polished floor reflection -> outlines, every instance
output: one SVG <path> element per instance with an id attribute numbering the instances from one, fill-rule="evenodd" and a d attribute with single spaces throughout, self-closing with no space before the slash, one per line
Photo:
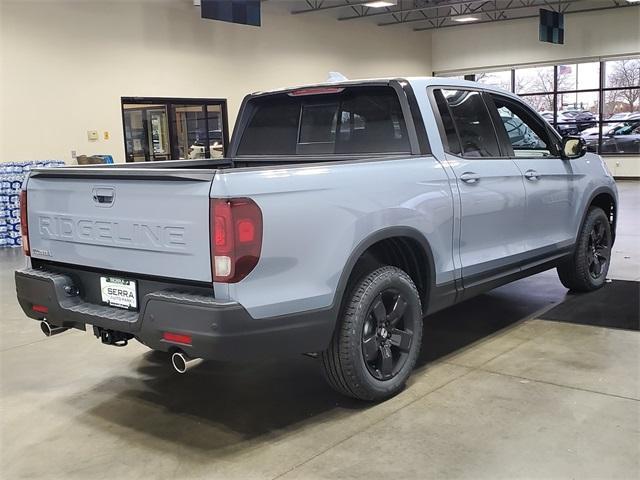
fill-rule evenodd
<path id="1" fill-rule="evenodd" d="M 341 478 L 533 478 L 638 478 L 640 471 L 640 333 L 544 320 L 544 313 L 567 296 L 553 270 L 512 284 L 427 318 L 423 352 L 410 384 L 399 396 L 376 406 L 342 398 L 325 385 L 315 360 L 301 356 L 258 363 L 234 364 L 206 363 L 182 377 L 170 371 L 167 358 L 134 343 L 123 349 L 103 346 L 87 334 L 73 331 L 45 340 L 35 322 L 25 320 L 15 301 L 12 272 L 22 261 L 18 252 L 4 250 L 0 252 L 0 316 L 3 328 L 0 338 L 0 470 L 3 478 L 200 478 L 204 479 Z M 640 282 L 640 183 L 623 183 L 620 228 L 611 269 L 611 277 Z"/>

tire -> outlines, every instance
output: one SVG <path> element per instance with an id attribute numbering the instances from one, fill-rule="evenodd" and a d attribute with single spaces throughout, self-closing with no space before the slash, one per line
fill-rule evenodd
<path id="1" fill-rule="evenodd" d="M 588 292 L 601 288 L 605 283 L 610 263 L 612 242 L 611 228 L 608 217 L 602 209 L 597 207 L 592 207 L 588 213 L 578 237 L 574 253 L 570 260 L 557 267 L 558 275 L 562 284 L 571 291 L 580 292 Z"/>
<path id="2" fill-rule="evenodd" d="M 402 390 L 415 365 L 420 350 L 422 338 L 422 310 L 419 294 L 411 278 L 401 269 L 391 266 L 382 266 L 352 284 L 343 303 L 342 313 L 329 348 L 319 355 L 324 374 L 330 385 L 340 393 L 361 400 L 378 401 L 391 397 Z"/>

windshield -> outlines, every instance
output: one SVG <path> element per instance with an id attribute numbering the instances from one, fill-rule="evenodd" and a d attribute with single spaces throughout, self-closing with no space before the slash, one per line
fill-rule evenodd
<path id="1" fill-rule="evenodd" d="M 410 146 L 407 131 L 398 96 L 393 88 L 385 86 L 364 87 L 335 87 L 311 88 L 254 98 L 247 105 L 248 120 L 237 149 L 237 155 L 302 155 L 380 153 L 410 153 Z"/>

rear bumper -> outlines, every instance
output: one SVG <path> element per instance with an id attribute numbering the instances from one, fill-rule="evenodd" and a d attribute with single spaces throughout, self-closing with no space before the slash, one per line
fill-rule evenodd
<path id="1" fill-rule="evenodd" d="M 181 350 L 191 357 L 230 361 L 287 354 L 320 351 L 328 346 L 332 333 L 333 320 L 331 310 L 315 311 L 277 317 L 254 319 L 239 303 L 218 301 L 213 297 L 187 291 L 160 290 L 147 293 L 140 300 L 140 312 L 134 312 L 84 301 L 80 296 L 67 293 L 82 288 L 75 284 L 72 276 L 46 270 L 29 268 L 14 272 L 18 300 L 26 316 L 38 320 L 47 319 L 52 325 L 83 329 L 88 325 L 130 334 L 152 349 L 164 351 Z M 162 337 L 166 331 L 191 335 L 192 343 L 188 345 L 167 342 Z M 33 305 L 42 305 L 48 308 L 46 315 L 32 310 Z"/>

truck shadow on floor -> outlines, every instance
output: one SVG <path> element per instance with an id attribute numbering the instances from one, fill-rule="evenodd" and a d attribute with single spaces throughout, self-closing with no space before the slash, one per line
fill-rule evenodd
<path id="1" fill-rule="evenodd" d="M 113 378 L 94 389 L 94 395 L 112 397 L 87 409 L 84 419 L 98 428 L 105 423 L 143 434 L 155 448 L 168 448 L 167 441 L 215 456 L 249 448 L 256 443 L 268 442 L 285 435 L 291 435 L 306 428 L 319 426 L 347 416 L 352 412 L 372 408 L 372 404 L 348 399 L 336 393 L 325 383 L 316 360 L 302 356 L 260 362 L 237 364 L 206 362 L 182 376 L 171 371 L 167 355 L 149 352 L 137 362 L 136 376 Z M 475 343 L 530 316 L 544 307 L 562 299 L 566 292 L 547 280 L 533 277 L 468 301 L 428 317 L 425 321 L 423 348 L 414 375 L 420 376 L 426 366 L 471 346 Z"/>

